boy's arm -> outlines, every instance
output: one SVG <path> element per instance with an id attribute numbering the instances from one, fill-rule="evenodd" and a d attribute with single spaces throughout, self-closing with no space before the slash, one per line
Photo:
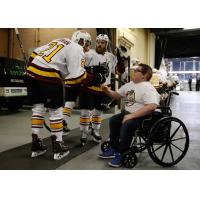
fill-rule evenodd
<path id="1" fill-rule="evenodd" d="M 104 85 L 101 85 L 102 90 L 106 93 L 105 94 L 109 96 L 114 99 L 119 99 L 123 97 L 118 93 L 115 91 L 111 90 L 108 86 Z"/>

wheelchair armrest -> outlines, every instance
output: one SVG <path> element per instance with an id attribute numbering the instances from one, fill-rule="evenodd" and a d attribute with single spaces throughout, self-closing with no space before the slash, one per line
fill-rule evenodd
<path id="1" fill-rule="evenodd" d="M 157 121 L 163 117 L 163 113 L 158 111 L 153 111 L 147 118 L 143 120 L 142 125 L 141 127 L 146 130 L 150 130 L 153 124 Z"/>
<path id="2" fill-rule="evenodd" d="M 171 108 L 168 106 L 159 106 L 155 109 L 165 110 L 169 110 Z"/>
<path id="3" fill-rule="evenodd" d="M 172 111 L 170 107 L 168 106 L 158 106 L 157 109 L 160 109 L 163 114 L 169 116 L 173 115 L 172 114 Z"/>

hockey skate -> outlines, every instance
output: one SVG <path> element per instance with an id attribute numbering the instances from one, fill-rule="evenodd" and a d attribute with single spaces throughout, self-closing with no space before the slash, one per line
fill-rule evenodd
<path id="1" fill-rule="evenodd" d="M 56 141 L 56 138 L 58 138 L 54 135 L 51 136 L 52 142 L 53 158 L 55 160 L 59 160 L 68 155 L 69 153 L 69 147 L 64 145 L 63 142 L 64 141 Z"/>
<path id="2" fill-rule="evenodd" d="M 63 136 L 69 135 L 70 130 L 71 131 L 68 127 L 68 125 L 65 121 L 64 119 L 63 122 Z"/>
<path id="3" fill-rule="evenodd" d="M 87 142 L 88 133 L 82 132 L 82 137 L 81 135 L 80 141 L 82 146 L 86 146 L 85 145 Z"/>
<path id="4" fill-rule="evenodd" d="M 43 144 L 42 140 L 38 138 L 38 135 L 34 134 L 32 134 L 32 145 L 31 150 L 32 152 L 31 157 L 34 158 L 32 157 L 37 157 L 44 154 L 45 152 L 46 154 L 47 149 L 46 145 Z"/>
<path id="5" fill-rule="evenodd" d="M 97 132 L 94 131 L 94 129 L 92 129 L 91 134 L 93 141 L 99 144 L 100 143 L 102 139 L 101 135 Z"/>

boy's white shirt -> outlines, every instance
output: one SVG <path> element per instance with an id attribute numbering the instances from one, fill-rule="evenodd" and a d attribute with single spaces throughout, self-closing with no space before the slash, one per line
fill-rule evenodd
<path id="1" fill-rule="evenodd" d="M 156 90 L 151 84 L 150 82 L 144 81 L 146 82 L 135 83 L 132 81 L 122 86 L 117 92 L 119 95 L 125 98 L 125 110 L 131 113 L 132 113 L 140 109 L 146 104 L 154 104 L 159 105 L 160 100 L 160 96 Z"/>

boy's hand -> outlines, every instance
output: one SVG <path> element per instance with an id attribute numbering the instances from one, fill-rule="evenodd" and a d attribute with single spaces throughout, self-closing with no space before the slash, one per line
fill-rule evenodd
<path id="1" fill-rule="evenodd" d="M 99 87 L 105 92 L 107 92 L 109 89 L 107 85 L 103 84 Z"/>

